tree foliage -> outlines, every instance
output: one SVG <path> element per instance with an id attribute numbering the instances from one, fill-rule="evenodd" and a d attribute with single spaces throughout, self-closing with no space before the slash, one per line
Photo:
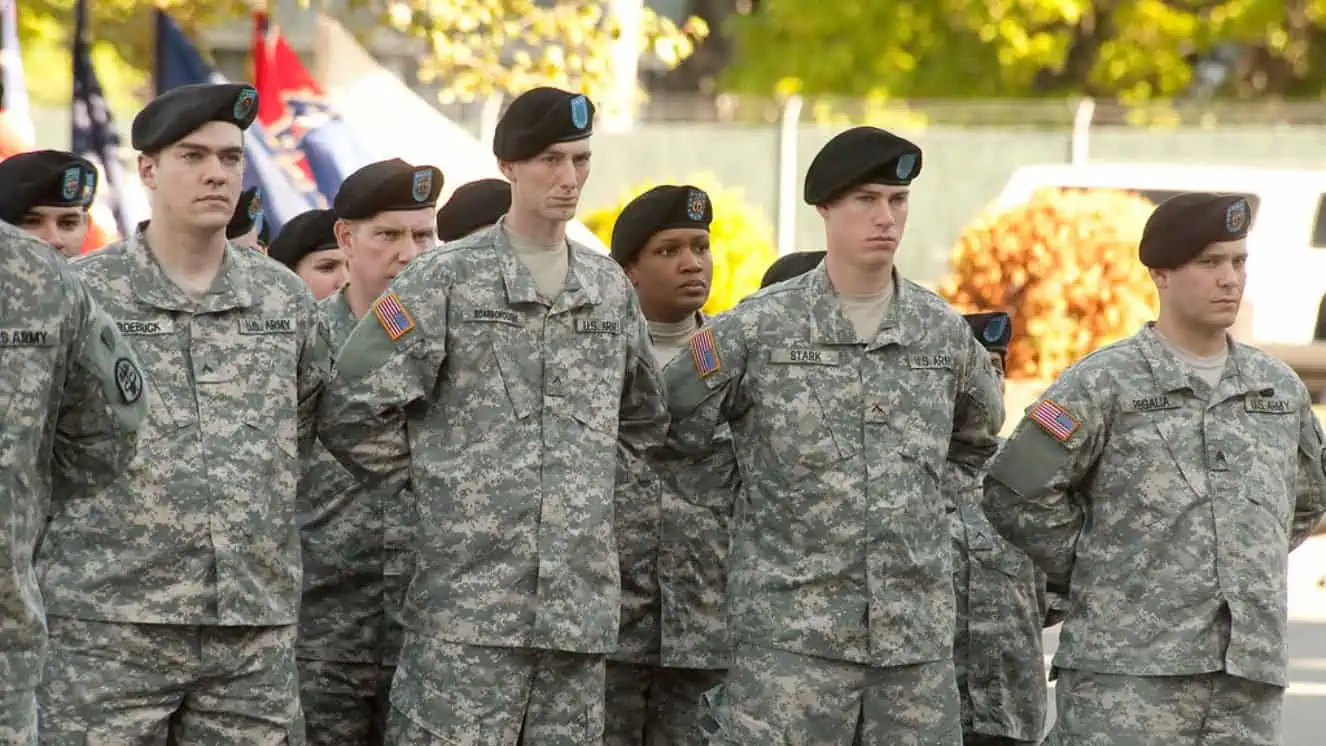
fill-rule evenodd
<path id="1" fill-rule="evenodd" d="M 763 0 L 755 11 L 729 20 L 738 51 L 724 81 L 733 90 L 763 94 L 775 91 L 858 96 L 873 93 L 894 97 L 1039 96 L 1081 94 L 1135 101 L 1179 96 L 1203 88 L 1234 96 L 1273 95 L 1320 95 L 1326 68 L 1326 0 L 937 0 L 921 3 L 904 0 L 845 0 L 826 13 L 824 5 L 796 0 Z M 1204 61 L 1224 62 L 1227 78 L 1206 81 L 1198 74 Z"/>
<path id="2" fill-rule="evenodd" d="M 721 187 L 714 176 L 701 174 L 686 182 L 704 189 L 711 199 L 714 215 L 710 230 L 714 270 L 710 296 L 703 309 L 705 313 L 715 314 L 731 308 L 747 295 L 758 289 L 764 272 L 778 255 L 768 221 L 745 198 L 740 190 Z M 611 242 L 612 229 L 621 210 L 634 198 L 658 184 L 650 183 L 633 187 L 614 204 L 597 209 L 582 217 L 583 223 L 607 245 Z"/>
<path id="3" fill-rule="evenodd" d="M 583 92 L 595 99 L 605 99 L 611 80 L 613 43 L 619 38 L 620 28 L 610 9 L 610 1 L 558 0 L 551 5 L 537 4 L 531 0 L 401 0 L 392 4 L 389 14 L 395 28 L 428 41 L 433 57 L 422 61 L 420 76 L 426 81 L 444 82 L 443 99 L 474 100 L 495 92 L 516 93 L 538 85 L 553 85 Z M 692 53 L 695 43 L 707 35 L 707 24 L 694 17 L 680 27 L 646 9 L 641 19 L 640 51 L 671 69 Z"/>

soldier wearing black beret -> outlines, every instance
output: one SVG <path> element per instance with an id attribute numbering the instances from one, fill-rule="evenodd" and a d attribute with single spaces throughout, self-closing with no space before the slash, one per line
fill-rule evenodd
<path id="1" fill-rule="evenodd" d="M 268 255 L 296 273 L 308 284 L 316 299 L 321 300 L 339 291 L 348 282 L 348 270 L 344 252 L 337 243 L 334 227 L 337 218 L 332 210 L 314 209 L 300 214 L 285 223 L 269 245 Z"/>
<path id="2" fill-rule="evenodd" d="M 231 245 L 225 235 L 244 187 L 244 130 L 256 116 L 257 96 L 253 86 L 224 84 L 178 87 L 150 102 L 131 124 L 140 180 L 149 193 L 150 221 L 125 239 L 70 261 L 72 267 L 140 355 L 156 421 L 166 426 L 151 455 L 121 477 L 84 494 L 96 524 L 55 510 L 41 548 L 52 632 L 40 689 L 42 727 L 55 734 L 98 733 L 122 743 L 194 743 L 214 737 L 230 743 L 282 743 L 301 730 L 295 659 L 302 565 L 299 528 L 291 511 L 300 501 L 303 468 L 312 440 L 317 396 L 330 378 L 330 353 L 316 302 L 300 279 L 259 252 Z M 147 676 L 155 694 L 179 704 L 172 713 L 141 707 Z"/>
<path id="3" fill-rule="evenodd" d="M 510 105 L 500 120 L 494 134 L 493 151 L 500 162 L 514 163 L 529 160 L 555 144 L 584 140 L 591 136 L 595 108 L 591 101 L 583 95 L 548 87 L 538 87 L 521 94 Z"/>
<path id="4" fill-rule="evenodd" d="M 88 211 L 94 199 L 98 182 L 98 171 L 90 161 L 68 152 L 53 150 L 40 150 L 16 154 L 0 162 L 0 220 L 13 224 L 44 240 L 66 257 L 79 255 L 90 226 Z"/>
<path id="5" fill-rule="evenodd" d="M 467 183 L 457 188 L 448 200 L 437 213 L 438 238 L 440 242 L 454 241 L 482 229 L 493 225 L 509 210 L 511 203 L 511 186 L 505 180 L 489 178 Z"/>
<path id="6" fill-rule="evenodd" d="M 708 655 L 702 646 L 676 644 L 692 629 L 722 629 L 724 624 L 707 610 L 672 599 L 723 596 L 726 587 L 727 525 L 707 511 L 705 516 L 681 507 L 689 499 L 701 502 L 707 490 L 721 490 L 724 479 L 732 474 L 715 458 L 696 477 L 708 484 L 688 486 L 697 493 L 675 502 L 663 500 L 661 526 L 625 520 L 617 526 L 624 580 L 622 612 L 618 634 L 618 652 L 610 656 L 606 667 L 604 746 L 621 746 L 638 743 L 693 743 L 698 739 L 703 693 L 721 683 L 727 657 Z M 707 192 L 693 185 L 659 185 L 636 197 L 622 209 L 613 227 L 609 251 L 630 278 L 648 324 L 650 348 L 660 369 L 688 348 L 692 338 L 708 321 L 700 311 L 708 300 L 714 268 L 710 240 L 713 207 Z M 652 559 L 659 556 L 686 556 L 702 571 L 683 578 L 663 567 L 656 574 L 663 606 L 638 590 L 648 581 L 630 578 L 634 568 L 653 567 Z M 658 640 L 678 652 L 662 665 L 656 652 Z"/>
<path id="7" fill-rule="evenodd" d="M 1177 269 L 1195 258 L 1212 244 L 1238 241 L 1246 237 L 1250 229 L 1253 217 L 1251 205 L 1246 197 L 1227 194 L 1185 193 L 1171 197 L 1157 206 L 1145 225 L 1139 248 L 1139 257 L 1143 265 L 1153 269 Z"/>
<path id="8" fill-rule="evenodd" d="M 255 186 L 242 192 L 233 216 L 226 229 L 226 237 L 233 244 L 263 251 L 267 244 L 266 233 L 267 227 L 264 215 L 260 190 Z"/>
<path id="9" fill-rule="evenodd" d="M 826 255 L 826 251 L 796 251 L 780 257 L 769 266 L 762 278 L 760 287 L 762 288 L 797 277 L 819 266 Z"/>
<path id="10" fill-rule="evenodd" d="M 990 354 L 990 360 L 1001 380 L 1006 374 L 1006 360 L 1012 334 L 1011 318 L 1006 312 L 982 312 L 965 314 L 964 317 L 977 340 Z"/>

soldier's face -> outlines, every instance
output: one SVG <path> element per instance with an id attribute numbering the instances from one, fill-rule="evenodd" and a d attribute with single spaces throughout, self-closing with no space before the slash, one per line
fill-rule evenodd
<path id="1" fill-rule="evenodd" d="M 1180 268 L 1171 270 L 1152 270 L 1151 274 L 1158 288 L 1162 309 L 1185 325 L 1194 328 L 1213 330 L 1223 330 L 1233 326 L 1237 318 L 1247 278 L 1246 262 L 1248 254 L 1245 239 L 1211 244 L 1194 259 Z"/>
<path id="2" fill-rule="evenodd" d="M 649 320 L 664 323 L 675 323 L 698 311 L 708 299 L 713 273 L 713 262 L 710 250 L 710 236 L 707 230 L 692 228 L 675 228 L 658 232 L 651 237 L 627 270 L 628 275 L 634 284 L 645 315 Z"/>
<path id="3" fill-rule="evenodd" d="M 306 282 L 314 296 L 320 300 L 338 292 L 348 281 L 348 264 L 343 251 L 339 247 L 309 253 L 298 261 L 295 267 L 296 274 Z"/>
<path id="4" fill-rule="evenodd" d="M 1006 375 L 1004 355 L 998 352 L 992 351 L 987 351 L 988 358 L 994 370 L 1002 391 L 1005 387 Z"/>
<path id="5" fill-rule="evenodd" d="M 30 209 L 19 222 L 19 227 L 52 245 L 61 254 L 67 257 L 78 256 L 90 227 L 87 213 L 84 208 L 38 206 Z"/>
<path id="6" fill-rule="evenodd" d="M 343 251 L 348 262 L 350 281 L 377 297 L 413 259 L 436 244 L 436 221 L 434 208 L 426 207 L 412 210 L 383 212 L 369 219 L 353 221 L 337 220 L 335 229 L 338 245 Z"/>
<path id="7" fill-rule="evenodd" d="M 514 163 L 503 162 L 500 166 L 512 189 L 512 211 L 520 211 L 549 222 L 568 222 L 574 218 L 583 187 L 589 177 L 591 151 L 589 138 L 579 141 L 555 144 L 532 159 Z"/>
<path id="8" fill-rule="evenodd" d="M 817 208 L 825 222 L 827 250 L 855 264 L 865 267 L 888 264 L 892 262 L 906 225 L 909 203 L 909 191 L 907 187 L 866 184 L 853 189 L 830 204 Z"/>
<path id="9" fill-rule="evenodd" d="M 234 125 L 222 122 L 209 122 L 177 143 L 166 148 L 154 156 L 140 155 L 138 164 L 140 180 L 151 193 L 153 214 L 167 217 L 171 223 L 196 230 L 223 230 L 230 221 L 242 189 L 244 162 L 242 131 Z"/>

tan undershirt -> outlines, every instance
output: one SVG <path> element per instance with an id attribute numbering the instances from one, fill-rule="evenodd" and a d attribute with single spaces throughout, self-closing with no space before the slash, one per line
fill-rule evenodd
<path id="1" fill-rule="evenodd" d="M 551 301 L 557 298 L 565 288 L 567 274 L 569 270 L 569 249 L 564 241 L 551 245 L 540 244 L 519 236 L 504 228 L 508 240 L 517 258 L 532 275 L 538 290 L 545 300 Z"/>
<path id="2" fill-rule="evenodd" d="M 885 289 L 877 293 L 863 294 L 838 293 L 837 297 L 841 312 L 852 324 L 860 341 L 867 342 L 873 339 L 890 307 L 894 294 L 893 282 L 889 282 Z"/>
<path id="3" fill-rule="evenodd" d="M 696 316 L 692 314 L 680 322 L 673 323 L 649 322 L 649 330 L 652 343 L 651 349 L 656 362 L 660 368 L 666 365 L 673 357 L 687 346 L 691 337 L 699 327 Z"/>
<path id="4" fill-rule="evenodd" d="M 1228 357 L 1228 347 L 1222 348 L 1219 353 L 1209 356 L 1199 356 L 1181 348 L 1161 334 L 1156 334 L 1166 348 L 1170 351 L 1186 370 L 1195 375 L 1213 388 L 1217 387 L 1223 373 Z"/>

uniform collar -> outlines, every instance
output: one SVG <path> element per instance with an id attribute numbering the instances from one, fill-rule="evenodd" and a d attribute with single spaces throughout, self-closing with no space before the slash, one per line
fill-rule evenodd
<path id="1" fill-rule="evenodd" d="M 533 275 L 516 256 L 508 238 L 504 215 L 490 231 L 509 305 L 538 303 L 543 304 L 552 303 L 550 313 L 561 313 L 585 306 L 592 306 L 601 304 L 601 296 L 594 270 L 584 262 L 575 246 L 570 241 L 566 241 L 566 249 L 569 253 L 567 278 L 563 291 L 556 299 L 545 299 L 540 296 Z"/>
<path id="2" fill-rule="evenodd" d="M 216 313 L 234 309 L 252 307 L 256 302 L 249 281 L 240 269 L 246 258 L 239 255 L 240 250 L 227 242 L 221 265 L 210 289 L 200 301 L 196 302 L 168 278 L 151 252 L 142 229 L 145 223 L 128 240 L 126 250 L 130 263 L 130 278 L 135 296 L 139 302 L 158 309 L 181 312 Z"/>

